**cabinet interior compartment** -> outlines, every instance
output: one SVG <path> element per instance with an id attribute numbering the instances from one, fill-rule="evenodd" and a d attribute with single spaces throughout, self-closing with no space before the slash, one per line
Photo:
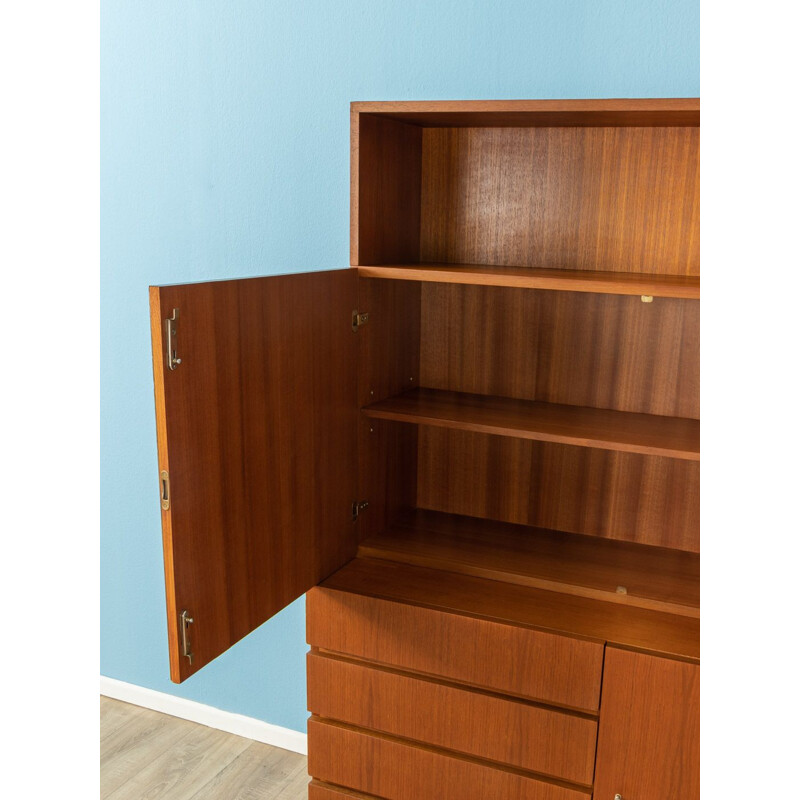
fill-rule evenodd
<path id="1" fill-rule="evenodd" d="M 699 312 L 696 300 L 663 297 L 644 304 L 639 297 L 574 292 L 359 278 L 359 305 L 370 313 L 368 325 L 360 332 L 361 487 L 370 509 L 359 521 L 360 555 L 432 566 L 693 616 L 699 613 Z"/>
<path id="2" fill-rule="evenodd" d="M 425 115 L 359 114 L 354 137 L 354 190 L 352 200 L 351 259 L 366 275 L 438 281 L 463 281 L 499 285 L 591 284 L 595 291 L 687 297 L 699 297 L 699 115 L 664 112 L 656 116 L 594 115 L 587 113 L 560 124 L 550 115 L 518 115 L 514 122 L 475 114 Z"/>

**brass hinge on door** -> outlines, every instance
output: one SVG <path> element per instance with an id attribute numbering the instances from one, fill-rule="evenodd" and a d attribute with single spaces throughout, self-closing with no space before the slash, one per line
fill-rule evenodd
<path id="1" fill-rule="evenodd" d="M 166 358 L 168 369 L 174 371 L 181 363 L 181 359 L 177 354 L 177 324 L 179 316 L 179 308 L 174 308 L 171 317 L 165 320 L 166 340 Z"/>
<path id="2" fill-rule="evenodd" d="M 366 509 L 369 505 L 368 501 L 365 500 L 361 501 L 352 501 L 352 517 L 353 521 L 356 521 L 360 513 Z"/>
<path id="3" fill-rule="evenodd" d="M 352 331 L 357 332 L 359 328 L 367 323 L 369 319 L 369 313 L 361 313 L 357 310 L 353 310 L 352 315 Z"/>
<path id="4" fill-rule="evenodd" d="M 189 664 L 192 665 L 193 655 L 188 634 L 188 626 L 194 623 L 194 620 L 187 610 L 183 610 L 180 615 L 181 639 L 181 654 L 189 659 Z"/>

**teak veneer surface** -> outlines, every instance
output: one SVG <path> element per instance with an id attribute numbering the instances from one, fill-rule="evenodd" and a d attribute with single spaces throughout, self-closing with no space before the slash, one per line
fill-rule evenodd
<path id="1" fill-rule="evenodd" d="M 648 125 L 667 126 L 671 125 L 686 126 L 699 125 L 700 105 L 698 98 L 648 98 L 640 99 L 623 98 L 619 99 L 489 100 L 453 101 L 409 101 L 351 102 L 351 113 L 381 116 L 420 126 L 490 126 L 513 127 L 530 125 L 551 126 L 643 126 Z"/>
<path id="2" fill-rule="evenodd" d="M 353 595 L 364 595 L 366 606 L 371 599 L 380 598 L 399 604 L 441 610 L 453 615 L 469 615 L 479 619 L 529 627 L 542 631 L 584 638 L 593 642 L 604 642 L 653 654 L 695 661 L 699 659 L 699 619 L 612 603 L 462 574 L 377 559 L 359 557 L 351 561 L 308 595 L 308 607 L 329 608 L 328 614 L 308 614 L 310 633 L 322 621 L 330 631 L 337 631 L 342 622 L 326 618 L 335 616 L 335 608 L 359 604 Z M 339 646 L 328 648 L 342 652 L 353 652 L 344 627 L 337 635 Z M 422 652 L 434 642 L 419 642 L 418 649 Z M 386 659 L 360 654 L 365 658 L 392 663 Z M 574 704 L 575 708 L 591 709 L 591 705 Z M 327 645 L 310 639 L 308 643 L 322 647 Z M 486 650 L 486 657 L 494 650 Z"/>
<path id="3" fill-rule="evenodd" d="M 423 509 L 688 551 L 699 552 L 699 462 L 513 438 L 428 426 L 413 426 L 418 428 L 418 464 L 417 507 Z"/>
<path id="4" fill-rule="evenodd" d="M 381 800 L 373 795 L 369 795 L 342 787 L 337 786 L 313 779 L 312 779 L 308 786 L 308 800 Z"/>
<path id="5" fill-rule="evenodd" d="M 420 372 L 420 285 L 415 283 L 387 282 L 358 278 L 359 309 L 369 314 L 369 322 L 356 335 L 359 347 L 359 404 L 363 405 L 392 396 L 407 389 L 418 381 Z M 369 512 L 358 517 L 357 526 L 360 537 L 372 535 L 386 527 L 402 509 L 416 506 L 417 435 L 415 430 L 400 430 L 398 426 L 377 426 L 361 415 L 359 422 L 359 500 L 369 500 Z"/>
<path id="6" fill-rule="evenodd" d="M 357 539 L 350 508 L 357 491 L 357 458 L 353 451 L 357 428 L 357 341 L 351 329 L 351 313 L 357 301 L 357 277 L 349 270 L 159 287 L 150 289 L 159 466 L 170 473 L 170 507 L 162 513 L 171 679 L 179 683 L 338 568 L 355 554 Z M 182 363 L 172 372 L 165 367 L 164 321 L 178 308 L 177 351 Z M 185 609 L 195 621 L 188 628 L 193 661 L 181 654 L 180 614 Z"/>
<path id="7" fill-rule="evenodd" d="M 699 457 L 700 433 L 697 420 L 539 402 L 418 388 L 365 407 L 362 412 L 369 417 L 504 436 L 697 461 Z"/>
<path id="8" fill-rule="evenodd" d="M 422 132 L 420 128 L 376 116 L 360 116 L 353 111 L 351 118 L 351 263 L 381 263 L 388 260 L 419 261 L 420 193 L 422 146 Z"/>
<path id="9" fill-rule="evenodd" d="M 589 800 L 589 791 L 539 780 L 524 773 L 498 768 L 491 765 L 383 735 L 371 734 L 355 728 L 312 717 L 308 723 L 309 755 L 309 773 L 317 779 L 354 788 L 387 800 L 420 800 L 425 797 L 440 800 L 486 800 L 491 797 L 506 800 Z"/>
<path id="10" fill-rule="evenodd" d="M 419 385 L 427 388 L 683 418 L 699 418 L 699 302 L 661 297 L 646 305 L 638 297 L 574 292 L 524 291 L 507 288 L 425 283 L 421 288 Z M 403 337 L 402 328 L 395 335 Z"/>
<path id="11" fill-rule="evenodd" d="M 475 264 L 457 264 L 422 263 L 418 264 L 400 264 L 358 265 L 359 275 L 368 278 L 510 287 L 524 289 L 588 292 L 592 293 L 699 299 L 700 295 L 700 279 L 694 276 L 655 275 L 650 274 L 549 268 L 537 268 Z"/>
<path id="12" fill-rule="evenodd" d="M 663 800 L 667 798 L 700 798 L 700 670 L 699 666 L 608 648 L 606 654 L 594 797 L 613 798 L 616 794 L 637 800 Z"/>
<path id="13" fill-rule="evenodd" d="M 592 785 L 597 727 L 595 719 L 560 712 L 541 706 L 520 702 L 406 674 L 318 654 L 310 653 L 307 659 L 309 711 L 316 716 L 338 720 L 359 727 L 382 732 L 581 784 Z"/>
<path id="14" fill-rule="evenodd" d="M 438 608 L 353 592 L 331 590 L 322 585 L 307 594 L 307 635 L 310 646 L 401 669 L 435 676 L 485 689 L 596 714 L 599 703 L 603 653 L 603 643 L 538 630 L 493 619 L 479 618 Z M 444 585 L 460 577 L 440 573 Z M 398 576 L 387 569 L 387 581 Z M 393 567 L 389 562 L 377 562 Z"/>
<path id="15" fill-rule="evenodd" d="M 699 127 L 563 127 L 497 128 L 460 127 L 422 129 L 420 262 L 547 268 L 699 276 Z M 362 260 L 364 264 L 386 264 L 386 259 Z M 406 263 L 410 259 L 399 257 L 387 263 Z"/>
<path id="16" fill-rule="evenodd" d="M 699 617 L 699 556 L 693 553 L 606 540 L 599 538 L 419 510 L 406 514 L 382 532 L 361 542 L 357 555 L 363 557 L 384 559 L 498 580 L 695 617 Z"/>

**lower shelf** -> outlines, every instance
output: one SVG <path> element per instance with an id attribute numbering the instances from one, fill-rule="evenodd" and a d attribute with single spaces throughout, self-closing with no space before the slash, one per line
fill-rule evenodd
<path id="1" fill-rule="evenodd" d="M 381 533 L 366 540 L 359 546 L 359 556 L 429 567 L 480 577 L 692 617 L 699 617 L 699 556 L 693 553 L 608 540 L 596 537 L 545 530 L 417 509 L 407 514 Z"/>

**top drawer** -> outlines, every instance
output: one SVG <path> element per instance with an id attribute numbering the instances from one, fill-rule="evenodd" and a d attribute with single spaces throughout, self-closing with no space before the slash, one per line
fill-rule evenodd
<path id="1" fill-rule="evenodd" d="M 316 587 L 307 594 L 307 638 L 311 646 L 410 670 L 451 679 L 462 683 L 583 711 L 596 712 L 599 705 L 603 652 L 603 644 L 448 612 L 331 589 Z"/>

